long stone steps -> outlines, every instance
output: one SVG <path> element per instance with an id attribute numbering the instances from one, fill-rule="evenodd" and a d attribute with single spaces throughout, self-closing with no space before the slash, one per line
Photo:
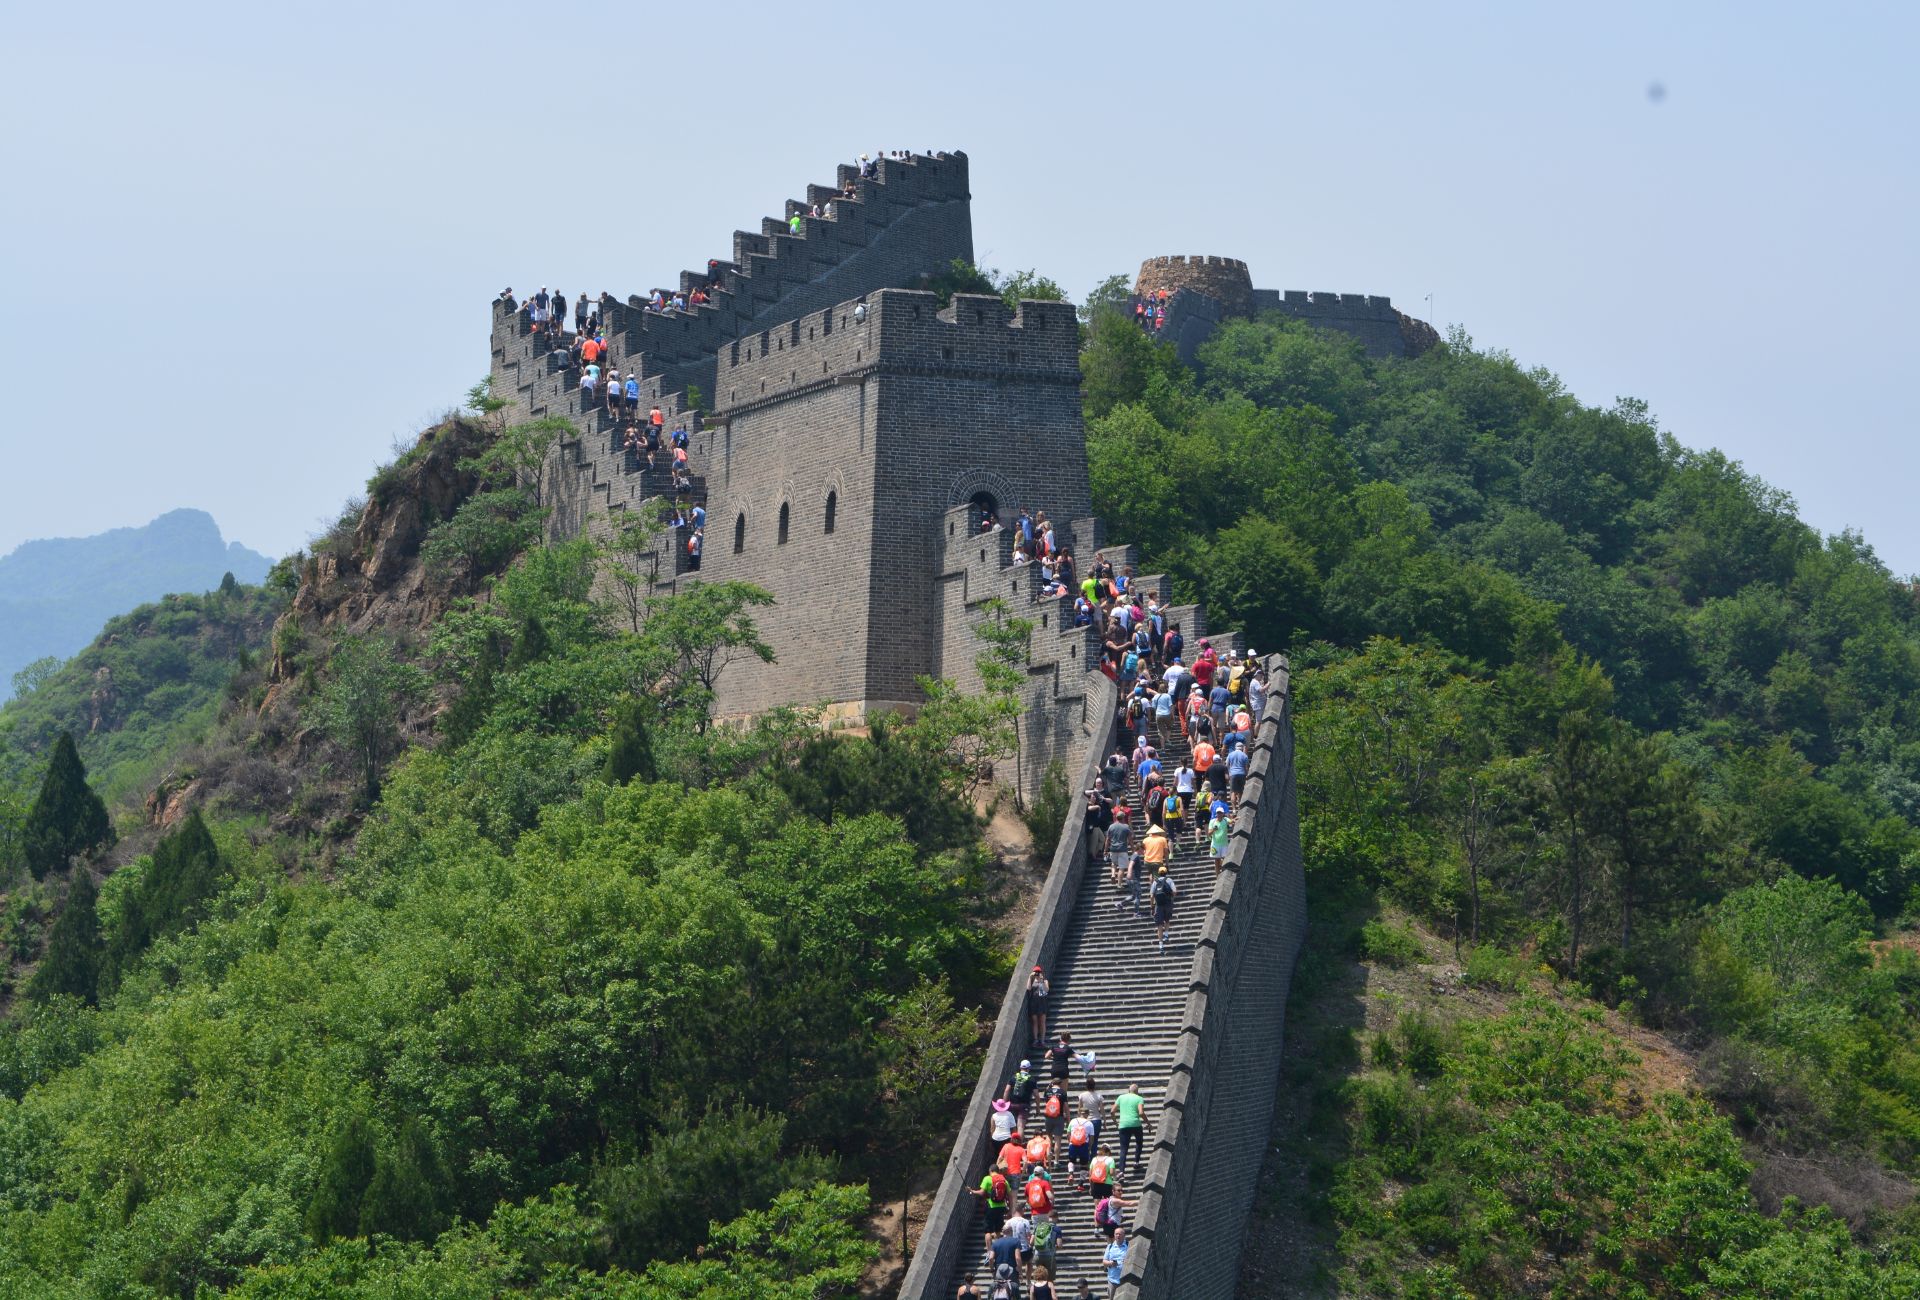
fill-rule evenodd
<path id="1" fill-rule="evenodd" d="M 1070 1032 L 1075 1051 L 1095 1053 L 1098 1088 L 1109 1103 L 1128 1083 L 1138 1085 L 1151 1120 L 1158 1121 L 1172 1070 L 1194 957 L 1214 883 L 1211 854 L 1194 841 L 1190 814 L 1175 841 L 1168 869 L 1180 890 L 1165 952 L 1158 951 L 1150 913 L 1137 918 L 1119 904 L 1126 896 L 1109 882 L 1105 863 L 1090 864 L 1076 898 L 1067 941 L 1049 976 L 1051 987 L 1050 1032 Z M 1095 1232 L 1092 1197 L 1064 1177 L 1064 1118 L 1054 1167 L 1055 1217 L 1059 1230 L 1055 1280 L 1062 1295 L 1071 1295 L 1078 1280 L 1087 1279 L 1096 1295 L 1105 1295 L 1103 1254 L 1106 1244 Z M 975 1200 L 973 1240 L 961 1266 L 984 1296 L 991 1293 L 989 1261 L 984 1249 L 984 1202 Z M 1128 778 L 1127 802 L 1136 831 L 1135 852 L 1148 826 L 1137 779 Z M 1190 756 L 1187 741 L 1179 736 L 1158 755 L 1169 775 Z M 1143 1165 L 1122 1171 L 1122 1196 L 1137 1198 L 1145 1174 Z M 1041 1046 L 1033 1047 L 1032 1058 L 1041 1089 L 1047 1084 Z M 1117 1135 L 1107 1119 L 1099 1140 L 1119 1155 Z M 1070 1099 L 1082 1090 L 1083 1077 L 1077 1068 L 1069 1090 Z M 961 1279 L 956 1274 L 939 1294 L 952 1296 Z"/>

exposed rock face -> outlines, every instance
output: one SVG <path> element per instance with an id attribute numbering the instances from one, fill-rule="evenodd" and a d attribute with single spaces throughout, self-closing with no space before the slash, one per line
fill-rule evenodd
<path id="1" fill-rule="evenodd" d="M 205 783 L 191 773 L 180 775 L 169 773 L 145 800 L 145 810 L 150 823 L 164 832 L 170 830 L 203 800 Z"/>
<path id="2" fill-rule="evenodd" d="M 90 717 L 89 734 L 98 731 L 110 714 L 113 699 L 112 676 L 111 669 L 103 665 L 96 671 L 90 698 Z"/>
<path id="3" fill-rule="evenodd" d="M 459 464 L 486 445 L 489 430 L 474 421 L 458 420 L 426 430 L 409 459 L 365 504 L 348 546 L 319 553 L 311 559 L 292 603 L 275 628 L 274 681 L 283 681 L 288 673 L 283 639 L 312 626 L 360 631 L 397 624 L 421 627 L 444 609 L 450 595 L 441 584 L 430 583 L 418 553 L 428 530 L 447 517 L 478 487 L 475 475 Z"/>

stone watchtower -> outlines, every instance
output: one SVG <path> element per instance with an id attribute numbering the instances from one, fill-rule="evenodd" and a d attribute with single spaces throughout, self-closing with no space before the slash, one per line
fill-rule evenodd
<path id="1" fill-rule="evenodd" d="M 1439 342 L 1433 326 L 1397 311 L 1388 297 L 1355 293 L 1255 290 L 1246 264 L 1238 259 L 1204 255 L 1151 257 L 1142 263 L 1133 292 L 1141 297 L 1164 295 L 1165 317 L 1158 334 L 1176 347 L 1184 360 L 1192 361 L 1198 348 L 1223 320 L 1272 312 L 1301 320 L 1315 327 L 1353 335 L 1372 356 L 1415 356 Z"/>
<path id="2" fill-rule="evenodd" d="M 744 337 L 719 351 L 712 411 L 692 450 L 705 475 L 708 514 L 702 580 L 748 580 L 770 589 L 776 602 L 756 615 L 764 637 L 780 652 L 776 664 L 735 663 L 722 678 L 716 712 L 723 716 L 749 715 L 783 703 L 825 701 L 831 717 L 852 720 L 918 704 L 918 676 L 943 673 L 966 681 L 974 642 L 935 577 L 947 567 L 948 528 L 975 527 L 986 509 L 1008 520 L 1020 506 L 1047 511 L 1067 538 L 1070 523 L 1090 514 L 1075 313 L 1070 303 L 1026 302 L 1012 311 L 997 297 L 960 295 L 943 311 L 932 293 L 885 289 Z M 972 514 L 948 520 L 950 508 L 971 506 Z M 993 540 L 996 555 L 1007 547 L 1005 532 Z"/>

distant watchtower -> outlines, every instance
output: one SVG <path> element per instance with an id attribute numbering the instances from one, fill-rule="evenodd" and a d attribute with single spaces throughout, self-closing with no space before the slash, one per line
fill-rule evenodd
<path id="1" fill-rule="evenodd" d="M 1143 297 L 1164 295 L 1165 317 L 1158 334 L 1175 346 L 1184 360 L 1193 361 L 1197 348 L 1223 320 L 1276 312 L 1320 328 L 1356 336 L 1369 354 L 1376 356 L 1415 356 L 1439 342 L 1433 326 L 1397 311 L 1387 297 L 1368 294 L 1263 290 L 1254 289 L 1246 262 L 1233 258 L 1204 255 L 1151 257 L 1141 264 L 1134 292 Z"/>
<path id="2" fill-rule="evenodd" d="M 747 715 L 796 699 L 797 680 L 836 717 L 853 720 L 918 703 L 920 674 L 969 675 L 973 644 L 969 627 L 954 627 L 939 585 L 949 508 L 971 505 L 970 528 L 986 510 L 1007 521 L 1020 506 L 1046 510 L 1062 527 L 1090 514 L 1074 308 L 1068 303 L 1026 302 L 1013 312 L 997 297 L 961 295 L 942 311 L 932 293 L 885 289 L 744 337 L 719 351 L 712 412 L 694 447 L 709 493 L 703 580 L 749 580 L 772 590 L 777 603 L 757 615 L 764 637 L 781 650 L 776 664 L 735 663 L 722 680 L 718 714 Z"/>

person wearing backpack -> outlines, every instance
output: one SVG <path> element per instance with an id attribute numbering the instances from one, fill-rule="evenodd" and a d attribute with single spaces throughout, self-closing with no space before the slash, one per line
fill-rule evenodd
<path id="1" fill-rule="evenodd" d="M 985 1216 L 984 1225 L 986 1247 L 990 1252 L 1005 1223 L 1011 1195 L 1011 1186 L 1003 1167 L 996 1166 L 985 1175 L 977 1188 L 969 1189 L 969 1194 L 983 1199 Z"/>
<path id="2" fill-rule="evenodd" d="M 1050 1163 L 1053 1146 L 1051 1138 L 1042 1131 L 1029 1137 L 1026 1144 L 1026 1164 L 1029 1168 L 1029 1177 L 1033 1176 L 1033 1170 L 1042 1169 Z"/>
<path id="3" fill-rule="evenodd" d="M 1064 1126 L 1067 1107 L 1067 1091 L 1063 1081 L 1057 1080 L 1049 1085 L 1043 1107 L 1045 1127 L 1049 1133 L 1056 1136 L 1060 1134 Z"/>
<path id="4" fill-rule="evenodd" d="M 1033 1167 L 1024 1189 L 1024 1197 L 1028 1210 L 1035 1215 L 1047 1215 L 1053 1212 L 1052 1182 L 1045 1165 Z"/>
<path id="5" fill-rule="evenodd" d="M 1096 1231 L 1103 1239 L 1111 1239 L 1117 1232 L 1124 1231 L 1125 1210 L 1134 1206 L 1136 1202 L 1127 1201 L 1115 1192 L 1095 1203 L 1094 1214 Z"/>
<path id="6" fill-rule="evenodd" d="M 1178 836 L 1181 830 L 1185 807 L 1181 792 L 1176 789 L 1166 792 L 1163 798 L 1163 822 L 1166 833 L 1170 839 Z"/>
<path id="7" fill-rule="evenodd" d="M 1016 1123 L 1016 1130 L 1024 1132 L 1024 1122 L 1036 1082 L 1029 1060 L 1023 1059 L 1003 1092 L 1003 1096 L 1008 1102 Z"/>
<path id="8" fill-rule="evenodd" d="M 1083 1107 L 1067 1125 L 1068 1146 L 1066 1164 L 1069 1179 L 1076 1179 L 1078 1170 L 1090 1166 L 1093 1155 L 1094 1128 Z"/>
<path id="9" fill-rule="evenodd" d="M 1088 1168 L 1088 1190 L 1096 1204 L 1112 1194 L 1117 1181 L 1117 1164 L 1108 1146 L 1102 1144 L 1099 1148 L 1099 1154 L 1094 1157 Z"/>
<path id="10" fill-rule="evenodd" d="M 1050 1266 L 1040 1265 L 1035 1267 L 1032 1291 L 1032 1300 L 1059 1300 L 1058 1293 L 1052 1281 L 1052 1272 Z"/>
<path id="11" fill-rule="evenodd" d="M 1150 891 L 1153 908 L 1153 917 L 1156 927 L 1159 953 L 1164 954 L 1167 937 L 1172 923 L 1174 903 L 1178 890 L 1177 884 L 1168 873 L 1167 869 L 1163 864 L 1159 869 Z"/>

